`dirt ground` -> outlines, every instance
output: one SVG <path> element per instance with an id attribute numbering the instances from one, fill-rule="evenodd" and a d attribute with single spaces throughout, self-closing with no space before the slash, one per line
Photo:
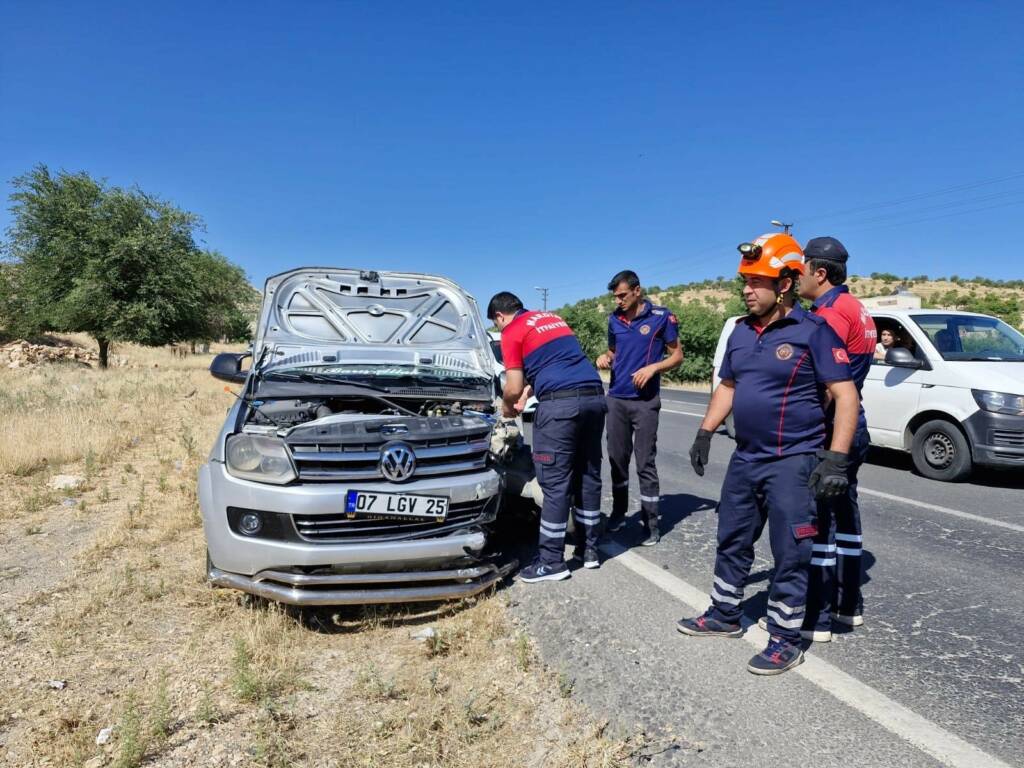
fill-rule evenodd
<path id="1" fill-rule="evenodd" d="M 572 697 L 572 682 L 543 667 L 528 637 L 509 619 L 502 591 L 459 605 L 294 613 L 206 585 L 204 575 L 205 552 L 194 479 L 233 397 L 205 371 L 210 358 L 125 346 L 116 350 L 129 364 L 109 371 L 58 362 L 30 369 L 0 370 L 0 416 L 6 433 L 0 448 L 0 764 L 14 766 L 411 766 L 608 766 L 633 764 L 640 740 L 612 738 Z M 435 640 L 417 641 L 410 634 L 429 626 L 436 629 Z"/>

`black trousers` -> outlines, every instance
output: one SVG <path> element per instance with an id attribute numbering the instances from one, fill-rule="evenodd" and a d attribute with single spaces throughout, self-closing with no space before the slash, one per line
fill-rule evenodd
<path id="1" fill-rule="evenodd" d="M 631 456 L 635 459 L 640 491 L 641 506 L 648 520 L 657 520 L 660 495 L 660 484 L 656 465 L 657 435 L 661 404 L 660 395 L 648 400 L 618 398 L 608 395 L 607 442 L 613 488 L 613 514 L 622 515 L 628 510 L 629 467 Z"/>

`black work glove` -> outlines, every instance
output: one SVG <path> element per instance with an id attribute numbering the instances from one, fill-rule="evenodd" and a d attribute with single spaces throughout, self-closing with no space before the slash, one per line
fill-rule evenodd
<path id="1" fill-rule="evenodd" d="M 710 446 L 713 432 L 703 429 L 699 429 L 689 453 L 691 464 L 694 470 L 699 477 L 704 475 L 705 467 L 709 460 Z"/>
<path id="2" fill-rule="evenodd" d="M 813 470 L 808 481 L 808 486 L 818 500 L 839 496 L 845 493 L 849 485 L 848 475 L 849 459 L 847 454 L 828 450 L 819 450 L 816 455 L 820 462 Z"/>

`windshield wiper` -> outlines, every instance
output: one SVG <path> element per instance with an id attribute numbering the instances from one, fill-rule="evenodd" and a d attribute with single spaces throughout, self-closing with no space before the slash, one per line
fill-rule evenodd
<path id="1" fill-rule="evenodd" d="M 306 371 L 271 371 L 264 373 L 264 378 L 270 380 L 293 381 L 300 381 L 310 383 L 332 384 L 350 386 L 385 392 L 390 392 L 388 388 L 353 380 L 337 378 L 333 376 Z"/>

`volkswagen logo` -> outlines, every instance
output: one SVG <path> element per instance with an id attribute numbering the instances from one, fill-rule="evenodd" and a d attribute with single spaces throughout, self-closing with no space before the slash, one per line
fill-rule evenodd
<path id="1" fill-rule="evenodd" d="M 394 482 L 401 482 L 410 478 L 414 473 L 416 465 L 416 458 L 413 449 L 405 443 L 392 443 L 382 448 L 379 466 L 382 475 L 388 480 Z"/>

